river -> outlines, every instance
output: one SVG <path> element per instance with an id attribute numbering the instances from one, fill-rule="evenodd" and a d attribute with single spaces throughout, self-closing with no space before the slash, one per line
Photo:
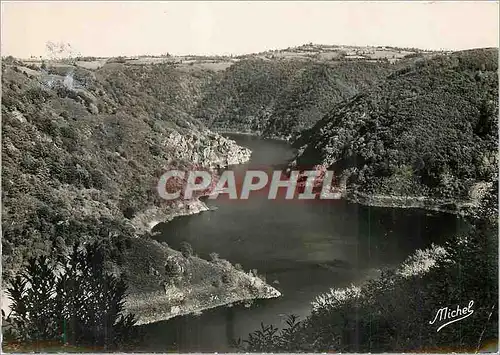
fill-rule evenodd
<path id="1" fill-rule="evenodd" d="M 368 278 L 376 276 L 383 268 L 397 265 L 418 248 L 428 247 L 432 243 L 442 243 L 451 235 L 462 228 L 464 222 L 452 215 L 412 209 L 394 209 L 367 207 L 338 200 L 322 201 L 272 201 L 261 195 L 251 194 L 247 201 L 220 199 L 207 201 L 210 206 L 217 207 L 216 211 L 178 218 L 166 224 L 158 225 L 161 234 L 156 238 L 175 248 L 183 241 L 188 241 L 199 256 L 207 258 L 209 253 L 214 252 L 233 263 L 240 263 L 245 270 L 256 268 L 260 274 L 264 274 L 268 282 L 282 292 L 283 296 L 277 299 L 255 301 L 250 307 L 240 305 L 209 310 L 199 315 L 187 316 L 143 326 L 145 332 L 144 345 L 140 348 L 148 351 L 219 352 L 231 351 L 231 339 L 246 338 L 250 332 L 259 328 L 261 322 L 281 327 L 287 314 L 295 314 L 303 318 L 310 312 L 310 302 L 320 293 L 327 291 L 332 287 L 340 287 L 360 283 Z M 283 167 L 294 152 L 288 143 L 245 135 L 227 134 L 239 144 L 250 148 L 253 152 L 250 162 L 233 167 L 236 173 L 257 167 Z"/>

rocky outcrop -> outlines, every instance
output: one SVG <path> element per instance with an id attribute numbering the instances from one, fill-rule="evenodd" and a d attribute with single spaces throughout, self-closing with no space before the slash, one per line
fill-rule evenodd
<path id="1" fill-rule="evenodd" d="M 163 144 L 174 152 L 173 158 L 179 160 L 188 161 L 195 165 L 212 168 L 244 163 L 250 159 L 251 152 L 249 149 L 238 146 L 235 142 L 220 135 L 207 130 L 206 132 L 193 131 L 185 134 L 181 134 L 177 131 L 173 131 L 164 139 Z"/>
<path id="2" fill-rule="evenodd" d="M 187 201 L 179 200 L 170 205 L 166 205 L 162 207 L 154 206 L 138 213 L 131 221 L 137 233 L 149 232 L 159 223 L 164 222 L 168 222 L 177 217 L 197 214 L 203 212 L 210 211 L 210 208 L 203 202 L 198 199 Z"/>
<path id="3" fill-rule="evenodd" d="M 272 298 L 282 296 L 280 292 L 252 274 L 237 269 L 227 261 L 222 259 L 210 262 L 194 256 L 184 256 L 179 252 L 172 249 L 163 243 L 159 243 L 151 239 L 134 239 L 129 250 L 124 256 L 124 264 L 121 269 L 129 281 L 130 289 L 125 305 L 127 312 L 134 313 L 138 319 L 138 324 L 145 324 L 160 321 L 187 314 L 200 312 L 207 309 L 249 300 Z M 175 267 L 167 267 L 172 259 L 179 260 L 180 264 Z M 178 277 L 173 278 L 172 271 L 178 272 Z"/>
<path id="4" fill-rule="evenodd" d="M 276 58 L 247 58 L 239 61 L 227 69 L 216 74 L 204 89 L 194 114 L 210 128 L 242 132 L 250 132 L 272 138 L 289 139 L 302 130 L 310 127 L 324 116 L 337 103 L 349 98 L 390 74 L 395 66 L 382 62 L 373 63 L 368 61 L 347 62 L 329 61 L 317 62 L 313 61 L 283 60 Z"/>

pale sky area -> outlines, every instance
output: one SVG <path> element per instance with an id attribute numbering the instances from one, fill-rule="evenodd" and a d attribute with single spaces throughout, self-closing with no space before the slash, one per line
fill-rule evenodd
<path id="1" fill-rule="evenodd" d="M 79 54 L 87 56 L 110 56 L 152 54 L 242 54 L 289 47 L 312 42 L 318 44 L 370 45 L 387 45 L 428 49 L 462 49 L 482 47 L 498 47 L 498 29 L 499 5 L 496 1 L 396 2 L 356 2 L 350 1 L 314 2 L 310 1 L 298 2 L 106 2 L 2 2 L 1 51 L 3 56 L 12 55 L 17 57 L 44 56 L 48 54 L 46 47 L 48 41 L 69 43 Z"/>

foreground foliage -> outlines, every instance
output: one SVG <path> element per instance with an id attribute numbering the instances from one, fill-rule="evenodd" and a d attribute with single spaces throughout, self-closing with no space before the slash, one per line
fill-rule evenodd
<path id="1" fill-rule="evenodd" d="M 422 273 L 421 264 L 414 258 L 409 261 L 414 264 L 415 272 L 408 273 L 409 265 L 405 265 L 404 272 L 388 271 L 363 286 L 332 291 L 319 297 L 313 304 L 312 315 L 299 323 L 295 317 L 290 318 L 286 327 L 280 331 L 272 325 L 262 325 L 262 329 L 250 334 L 242 348 L 247 351 L 266 352 L 297 351 L 320 352 L 330 351 L 341 352 L 468 351 L 475 351 L 498 337 L 498 280 L 497 229 L 490 227 L 476 227 L 472 234 L 461 236 L 449 241 L 444 248 L 445 252 L 433 252 L 435 263 Z M 439 309 L 445 307 L 453 309 L 466 306 L 474 300 L 472 316 L 448 326 L 436 333 L 437 325 L 429 325 Z M 420 253 L 420 257 L 428 257 L 430 253 Z"/>
<path id="2" fill-rule="evenodd" d="M 124 313 L 124 304 L 127 287 L 125 281 L 108 270 L 109 249 L 98 243 L 93 243 L 82 247 L 76 243 L 67 257 L 61 257 L 55 260 L 46 257 L 32 258 L 21 273 L 16 276 L 6 291 L 12 301 L 11 311 L 5 322 L 11 326 L 6 336 L 6 344 L 20 342 L 25 345 L 51 342 L 74 346 L 89 346 L 100 349 L 116 349 L 131 345 L 130 341 L 140 335 L 134 327 L 135 321 L 134 315 Z"/>

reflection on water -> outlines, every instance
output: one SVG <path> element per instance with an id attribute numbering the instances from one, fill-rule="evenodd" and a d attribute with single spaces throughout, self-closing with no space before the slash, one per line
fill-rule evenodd
<path id="1" fill-rule="evenodd" d="M 184 241 L 188 241 L 200 257 L 207 257 L 212 251 L 234 263 L 240 263 L 246 270 L 256 268 L 261 273 L 266 275 L 267 281 L 284 294 L 278 299 L 256 301 L 249 309 L 243 306 L 225 307 L 207 311 L 199 316 L 188 316 L 144 326 L 146 331 L 145 350 L 158 351 L 230 351 L 231 340 L 238 337 L 246 338 L 248 333 L 260 327 L 261 322 L 281 325 L 287 314 L 296 314 L 304 318 L 310 311 L 310 302 L 320 293 L 332 287 L 342 287 L 377 275 L 381 268 L 399 264 L 416 249 L 429 246 L 431 242 L 440 243 L 463 226 L 461 220 L 451 215 L 430 213 L 418 210 L 372 208 L 336 200 L 330 201 L 269 201 L 265 196 L 251 195 L 248 201 L 233 201 L 226 199 L 208 200 L 208 204 L 218 207 L 216 211 L 178 218 L 166 224 L 159 225 L 162 234 L 157 238 L 176 248 Z M 255 167 L 284 165 L 294 153 L 286 142 L 265 140 L 250 136 L 231 136 L 241 145 L 249 147 L 253 152 L 251 162 L 234 167 L 237 173 Z"/>

